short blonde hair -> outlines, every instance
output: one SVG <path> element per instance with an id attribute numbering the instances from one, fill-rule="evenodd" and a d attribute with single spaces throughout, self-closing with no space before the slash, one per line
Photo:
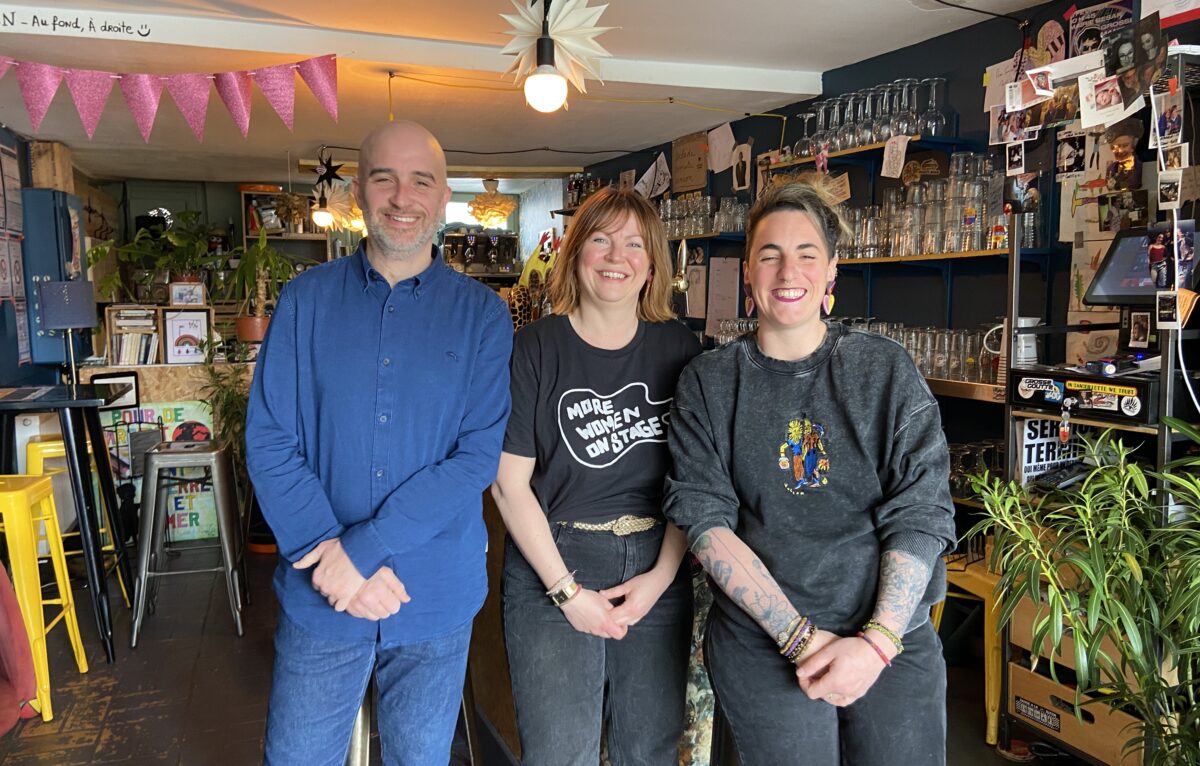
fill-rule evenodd
<path id="1" fill-rule="evenodd" d="M 851 232 L 840 212 L 840 208 L 827 177 L 811 174 L 798 181 L 771 187 L 759 198 L 750 211 L 747 218 L 745 259 L 749 260 L 757 227 L 772 213 L 791 210 L 808 214 L 825 241 L 828 257 L 835 257 L 838 241 L 851 238 Z"/>
<path id="2" fill-rule="evenodd" d="M 664 228 L 655 208 L 636 191 L 618 190 L 610 186 L 590 195 L 577 210 L 561 246 L 548 282 L 548 291 L 554 314 L 567 315 L 580 305 L 577 265 L 582 248 L 593 233 L 614 231 L 629 215 L 635 216 L 650 266 L 649 283 L 642 288 L 637 307 L 637 317 L 643 321 L 660 322 L 676 318 L 671 299 L 673 273 L 669 247 Z"/>

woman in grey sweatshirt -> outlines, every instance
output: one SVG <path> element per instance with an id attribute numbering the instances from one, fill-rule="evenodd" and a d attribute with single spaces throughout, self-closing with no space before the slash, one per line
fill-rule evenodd
<path id="1" fill-rule="evenodd" d="M 945 760 L 945 669 L 939 641 L 928 620 L 930 606 L 944 595 L 945 575 L 940 556 L 954 544 L 953 508 L 948 485 L 948 456 L 936 401 L 906 352 L 891 340 L 821 320 L 822 305 L 831 310 L 837 240 L 847 233 L 827 189 L 817 182 L 772 188 L 756 204 L 749 217 L 744 278 L 759 315 L 759 331 L 692 361 L 680 377 L 670 420 L 669 443 L 674 465 L 667 482 L 664 513 L 687 533 L 690 545 L 717 585 L 706 638 L 706 662 L 744 766 L 788 764 L 943 764 Z"/>

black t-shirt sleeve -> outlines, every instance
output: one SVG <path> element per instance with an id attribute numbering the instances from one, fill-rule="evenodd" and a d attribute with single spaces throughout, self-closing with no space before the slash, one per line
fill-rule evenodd
<path id="1" fill-rule="evenodd" d="M 541 345 L 532 325 L 518 332 L 514 339 L 514 348 L 510 363 L 510 385 L 512 408 L 505 434 L 503 452 L 524 457 L 536 458 L 534 414 L 537 404 L 539 377 L 536 356 Z"/>

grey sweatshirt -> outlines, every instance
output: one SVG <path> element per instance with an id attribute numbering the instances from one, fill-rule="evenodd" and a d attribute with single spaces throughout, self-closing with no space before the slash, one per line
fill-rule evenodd
<path id="1" fill-rule="evenodd" d="M 753 550 L 801 614 L 809 616 L 818 627 L 851 636 L 872 614 L 876 600 L 881 553 L 894 550 L 909 553 L 933 567 L 932 579 L 909 626 L 910 631 L 928 619 L 929 606 L 945 596 L 945 570 L 940 557 L 954 546 L 955 530 L 948 480 L 949 460 L 936 401 L 903 347 L 888 339 L 829 322 L 825 339 L 812 355 L 797 361 L 779 361 L 763 355 L 752 335 L 694 359 L 681 374 L 671 414 L 669 443 L 674 465 L 668 477 L 664 508 L 666 516 L 687 532 L 690 545 L 714 526 L 731 528 Z M 724 617 L 749 629 L 761 630 L 739 606 L 714 587 L 715 600 Z"/>

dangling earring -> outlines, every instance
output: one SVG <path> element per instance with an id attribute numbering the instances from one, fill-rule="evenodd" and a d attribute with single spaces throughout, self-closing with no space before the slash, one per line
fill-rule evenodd
<path id="1" fill-rule="evenodd" d="M 744 304 L 745 314 L 747 318 L 753 317 L 755 310 L 755 304 L 753 299 L 751 296 L 747 295 L 744 300 Z"/>
<path id="2" fill-rule="evenodd" d="M 828 284 L 826 292 L 822 299 L 821 304 L 823 311 L 825 315 L 831 315 L 835 304 L 835 296 L 832 294 L 837 280 L 831 280 Z"/>

